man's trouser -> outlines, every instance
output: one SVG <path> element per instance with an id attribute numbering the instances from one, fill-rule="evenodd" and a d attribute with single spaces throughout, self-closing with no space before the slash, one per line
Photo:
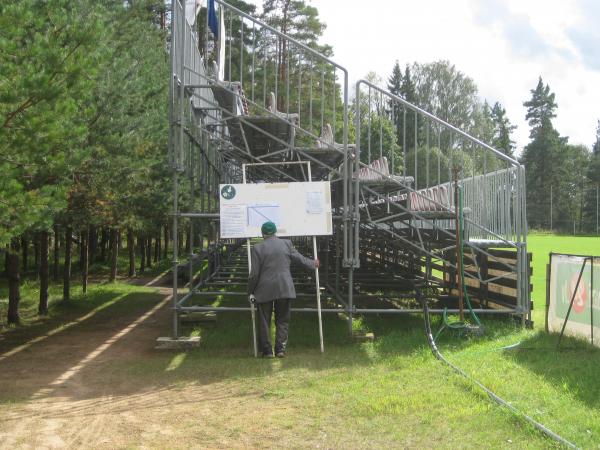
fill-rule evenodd
<path id="1" fill-rule="evenodd" d="M 273 350 L 270 339 L 270 329 L 272 312 L 274 307 L 275 315 L 276 334 L 275 337 L 275 353 L 285 352 L 287 344 L 290 318 L 291 314 L 291 299 L 279 299 L 274 301 L 261 303 L 257 303 L 257 323 L 259 331 L 259 351 L 263 354 L 272 354 Z"/>

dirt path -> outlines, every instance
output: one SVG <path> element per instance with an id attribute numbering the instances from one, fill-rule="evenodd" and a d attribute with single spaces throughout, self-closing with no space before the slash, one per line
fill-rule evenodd
<path id="1" fill-rule="evenodd" d="M 119 365 L 120 362 L 149 357 L 155 354 L 153 348 L 156 337 L 165 333 L 168 322 L 170 289 L 158 286 L 156 294 L 149 294 L 147 300 L 121 316 L 112 316 L 109 310 L 88 314 L 81 320 L 77 320 L 0 354 L 0 399 L 4 404 L 0 411 L 0 448 L 64 448 L 87 447 L 126 447 L 135 442 L 126 437 L 147 435 L 150 443 L 154 441 L 153 433 L 162 434 L 168 432 L 157 425 L 146 427 L 148 417 L 136 412 L 168 407 L 170 394 L 164 390 L 155 390 L 152 386 L 140 387 L 133 396 L 127 379 L 107 385 L 106 375 L 112 365 Z M 155 279 L 145 285 L 160 285 L 159 280 Z"/>
<path id="2" fill-rule="evenodd" d="M 199 375 L 178 381 L 176 371 L 170 372 L 169 361 L 176 361 L 182 354 L 154 350 L 155 338 L 169 334 L 169 303 L 172 291 L 157 279 L 142 284 L 157 288 L 155 293 L 116 296 L 113 305 L 104 309 L 98 308 L 67 324 L 11 348 L 0 350 L 0 449 L 127 448 L 260 448 L 270 441 L 278 447 L 294 440 L 294 430 L 271 423 L 271 427 L 262 429 L 247 421 L 265 404 L 264 392 L 248 386 L 243 380 L 225 379 Z M 289 415 L 290 406 L 281 401 L 261 413 L 264 421 Z M 147 368 L 157 371 L 155 379 L 135 371 Z M 119 302 L 129 302 L 134 306 L 118 309 Z M 279 444 L 272 442 L 274 432 L 281 438 Z"/>

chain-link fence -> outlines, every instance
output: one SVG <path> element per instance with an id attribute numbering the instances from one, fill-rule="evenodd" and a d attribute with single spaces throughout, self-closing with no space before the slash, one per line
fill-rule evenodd
<path id="1" fill-rule="evenodd" d="M 530 230 L 536 230 L 557 232 L 575 235 L 600 235 L 600 184 L 577 189 L 565 201 L 565 196 L 552 185 L 541 205 L 534 207 L 529 199 L 528 224 Z"/>

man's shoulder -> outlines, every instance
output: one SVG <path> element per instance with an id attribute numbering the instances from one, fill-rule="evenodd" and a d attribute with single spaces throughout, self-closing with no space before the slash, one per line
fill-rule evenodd
<path id="1" fill-rule="evenodd" d="M 278 237 L 275 236 L 265 240 L 260 244 L 265 248 L 280 248 L 285 247 L 290 248 L 292 245 L 290 240 L 286 239 L 282 239 Z"/>

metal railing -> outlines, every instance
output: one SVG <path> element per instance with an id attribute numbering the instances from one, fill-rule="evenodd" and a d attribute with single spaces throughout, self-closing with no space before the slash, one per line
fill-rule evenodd
<path id="1" fill-rule="evenodd" d="M 491 247 L 508 247 L 518 251 L 517 266 L 506 265 L 510 275 L 515 273 L 518 280 L 518 305 L 522 312 L 529 312 L 529 287 L 526 258 L 525 179 L 524 167 L 515 160 L 459 129 L 399 97 L 365 80 L 357 82 L 355 102 L 356 155 L 354 166 L 353 194 L 354 210 L 352 257 L 358 266 L 361 230 L 372 233 L 373 229 L 399 240 L 420 254 L 443 259 L 443 249 L 432 250 L 426 234 L 426 230 L 434 230 L 438 236 L 450 241 L 456 233 L 454 180 L 460 185 L 465 227 L 465 245 L 474 254 L 480 253 L 497 260 L 485 249 Z M 386 157 L 389 162 L 389 174 L 381 173 L 386 184 L 361 181 L 359 174 L 376 160 Z M 376 219 L 371 212 L 374 207 L 378 208 Z M 444 196 L 431 194 L 444 191 Z M 492 278 L 478 281 L 490 282 Z"/>

